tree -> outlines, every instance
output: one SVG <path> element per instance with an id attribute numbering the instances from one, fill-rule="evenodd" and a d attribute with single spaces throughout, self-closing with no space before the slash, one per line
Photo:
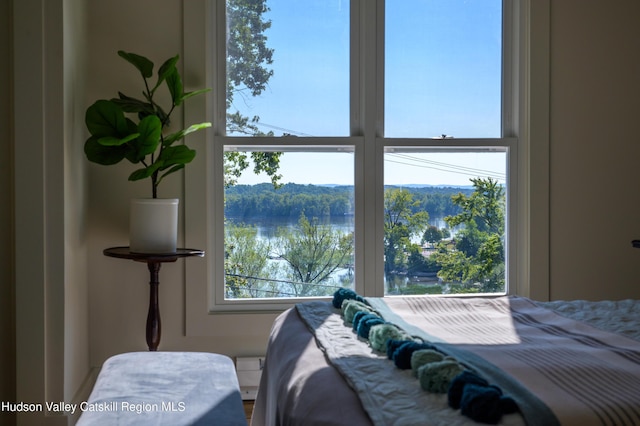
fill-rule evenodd
<path id="1" fill-rule="evenodd" d="M 337 270 L 353 263 L 353 237 L 351 233 L 345 234 L 333 229 L 330 225 L 320 225 L 317 218 L 313 218 L 310 222 L 302 212 L 296 229 L 281 228 L 277 251 L 277 256 L 286 262 L 289 276 L 293 282 L 291 286 L 296 297 L 330 295 L 335 291 L 335 286 L 330 281 L 331 275 Z"/>
<path id="2" fill-rule="evenodd" d="M 256 227 L 227 224 L 225 228 L 225 283 L 227 296 L 232 298 L 257 297 L 271 296 L 274 290 L 267 278 L 275 275 L 274 267 L 267 262 L 271 249 L 269 242 L 257 239 L 257 231 Z"/>
<path id="3" fill-rule="evenodd" d="M 411 238 L 420 235 L 428 224 L 429 214 L 424 211 L 413 213 L 412 209 L 418 205 L 418 201 L 414 201 L 413 196 L 408 190 L 402 189 L 386 189 L 384 197 L 384 239 L 385 273 L 389 273 L 393 271 L 405 271 L 407 267 L 408 257 L 411 252 L 416 250 L 412 246 L 417 244 L 411 242 Z"/>
<path id="4" fill-rule="evenodd" d="M 436 226 L 430 225 L 425 231 L 421 240 L 428 243 L 432 245 L 442 240 L 442 239 L 450 237 L 450 232 L 445 228 L 439 230 Z"/>
<path id="5" fill-rule="evenodd" d="M 505 203 L 504 188 L 490 178 L 485 179 L 478 178 L 471 179 L 475 191 L 469 196 L 460 193 L 452 198 L 454 203 L 460 206 L 463 210 L 459 215 L 445 217 L 445 220 L 450 227 L 464 225 L 464 229 L 456 235 L 453 246 L 440 244 L 438 252 L 434 255 L 435 259 L 441 266 L 438 276 L 448 282 L 457 282 L 462 284 L 462 291 L 496 292 L 504 291 L 505 279 L 505 260 L 504 249 L 505 227 Z"/>
<path id="6" fill-rule="evenodd" d="M 227 116 L 226 128 L 228 134 L 242 134 L 252 136 L 273 135 L 272 131 L 265 135 L 257 126 L 260 116 L 248 117 L 243 115 L 237 110 L 230 113 L 237 96 L 245 102 L 251 97 L 260 96 L 275 71 L 267 67 L 273 63 L 273 50 L 267 46 L 268 39 L 264 32 L 271 27 L 272 22 L 263 16 L 269 11 L 266 0 L 227 0 L 228 35 L 227 44 L 227 90 L 226 94 Z M 273 184 L 277 185 L 281 176 L 277 174 L 281 152 L 253 152 L 248 156 L 245 152 L 229 152 L 225 154 L 225 186 L 235 185 L 238 178 L 250 165 L 249 156 L 253 163 L 255 173 L 265 172 L 271 179 Z"/>

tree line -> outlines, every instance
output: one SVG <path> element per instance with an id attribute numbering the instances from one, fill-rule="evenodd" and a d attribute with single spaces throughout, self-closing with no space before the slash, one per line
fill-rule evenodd
<path id="1" fill-rule="evenodd" d="M 270 183 L 264 183 L 253 185 L 235 185 L 227 188 L 225 194 L 225 213 L 226 217 L 247 218 L 259 216 L 298 218 L 303 213 L 309 217 L 343 216 L 353 214 L 355 210 L 353 186 L 346 185 L 342 186 L 306 185 L 289 183 L 276 187 Z M 426 211 L 430 217 L 441 217 L 459 214 L 462 208 L 452 201 L 452 196 L 461 193 L 469 195 L 474 189 L 455 187 L 411 187 L 402 187 L 411 194 L 414 202 L 411 207 L 411 213 Z M 386 189 L 400 189 L 396 186 L 387 186 Z"/>
<path id="2" fill-rule="evenodd" d="M 429 224 L 429 213 L 418 209 L 420 203 L 408 189 L 386 188 L 384 203 L 384 243 L 385 273 L 387 277 L 431 273 L 436 273 L 441 283 L 434 287 L 413 286 L 388 288 L 388 294 L 414 294 L 428 292 L 442 293 L 446 284 L 448 293 L 482 293 L 501 292 L 505 290 L 505 268 L 504 245 L 505 232 L 504 213 L 505 205 L 504 188 L 493 179 L 472 179 L 473 190 L 466 194 L 459 192 L 450 198 L 459 209 L 459 213 L 444 217 L 449 228 L 462 227 L 452 239 L 447 231 Z M 225 231 L 226 260 L 225 265 L 227 297 L 235 298 L 254 297 L 293 297 L 329 295 L 339 287 L 352 285 L 353 275 L 333 276 L 334 272 L 353 266 L 353 233 L 343 233 L 329 225 L 321 225 L 317 217 L 307 217 L 304 212 L 299 215 L 297 227 L 279 227 L 275 241 L 257 239 L 257 228 L 251 226 L 228 224 Z M 431 246 L 431 254 L 426 254 L 423 250 L 425 242 Z M 330 192 L 331 188 L 316 188 L 319 193 Z M 279 259 L 275 264 L 268 259 Z"/>

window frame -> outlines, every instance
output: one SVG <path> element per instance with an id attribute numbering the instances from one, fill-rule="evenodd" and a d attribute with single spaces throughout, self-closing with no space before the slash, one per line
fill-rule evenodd
<path id="1" fill-rule="evenodd" d="M 508 294 L 529 295 L 529 217 L 527 213 L 529 200 L 528 171 L 529 133 L 528 123 L 529 109 L 529 19 L 532 7 L 530 0 L 503 0 L 503 54 L 503 109 L 502 138 L 484 139 L 451 139 L 447 140 L 384 138 L 384 85 L 384 0 L 375 0 L 375 7 L 371 7 L 371 0 L 351 0 L 350 137 L 225 137 L 226 106 L 224 96 L 215 97 L 215 93 L 226 93 L 225 71 L 226 54 L 224 44 L 217 41 L 225 39 L 225 25 L 213 25 L 225 17 L 225 0 L 191 0 L 184 3 L 185 37 L 184 52 L 185 90 L 204 86 L 213 88 L 209 95 L 185 107 L 184 113 L 189 122 L 209 120 L 213 122 L 213 128 L 194 137 L 199 154 L 185 173 L 185 245 L 206 249 L 205 261 L 191 262 L 185 270 L 187 335 L 211 334 L 207 329 L 207 319 L 221 313 L 259 313 L 280 312 L 301 299 L 287 299 L 275 303 L 271 300 L 224 300 L 224 208 L 222 200 L 223 172 L 221 168 L 224 145 L 244 145 L 255 147 L 270 145 L 347 145 L 355 148 L 355 251 L 356 291 L 367 296 L 384 297 L 383 224 L 383 155 L 386 147 L 506 147 L 508 151 L 507 190 L 507 220 L 508 250 L 506 257 Z M 544 23 L 550 5 L 544 0 L 537 9 Z M 212 68 L 220 72 L 206 72 Z"/>

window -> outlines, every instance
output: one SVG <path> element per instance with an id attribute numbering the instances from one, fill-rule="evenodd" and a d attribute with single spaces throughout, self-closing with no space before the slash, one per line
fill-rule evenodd
<path id="1" fill-rule="evenodd" d="M 232 183 L 227 182 L 234 174 L 227 171 L 225 183 L 225 300 L 315 297 L 330 296 L 340 287 L 354 288 L 354 197 L 353 148 L 323 146 L 322 151 L 304 146 L 300 147 L 269 146 L 278 154 L 278 183 L 274 185 L 266 174 L 244 173 Z M 251 148 L 240 146 L 224 146 L 228 157 L 241 155 L 254 160 L 274 152 L 240 150 Z"/>
<path id="2" fill-rule="evenodd" d="M 212 0 L 208 5 L 211 22 L 210 47 L 202 65 L 214 90 L 209 102 L 215 128 L 202 163 L 206 182 L 187 181 L 187 192 L 204 194 L 207 254 L 208 311 L 279 310 L 298 298 L 330 295 L 336 287 L 346 286 L 366 295 L 474 293 L 507 293 L 514 273 L 513 255 L 516 219 L 512 189 L 517 180 L 518 131 L 512 117 L 517 116 L 516 51 L 511 41 L 515 14 L 511 0 L 430 0 L 324 1 L 270 0 L 249 2 Z M 304 246 L 313 252 L 314 236 L 325 241 L 321 260 L 303 252 Z M 324 265 L 327 269 L 317 273 L 311 266 Z M 187 220 L 200 214 L 189 208 Z"/>

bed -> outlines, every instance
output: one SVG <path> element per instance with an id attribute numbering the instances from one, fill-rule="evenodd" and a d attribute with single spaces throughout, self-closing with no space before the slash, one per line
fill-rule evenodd
<path id="1" fill-rule="evenodd" d="M 490 298 L 417 297 L 363 298 L 351 291 L 341 291 L 330 301 L 317 301 L 301 303 L 281 314 L 273 324 L 260 385 L 251 422 L 252 426 L 299 425 L 469 425 L 482 423 L 512 425 L 640 425 L 640 303 L 632 300 L 597 302 L 576 301 L 539 303 L 526 298 L 509 296 Z"/>

